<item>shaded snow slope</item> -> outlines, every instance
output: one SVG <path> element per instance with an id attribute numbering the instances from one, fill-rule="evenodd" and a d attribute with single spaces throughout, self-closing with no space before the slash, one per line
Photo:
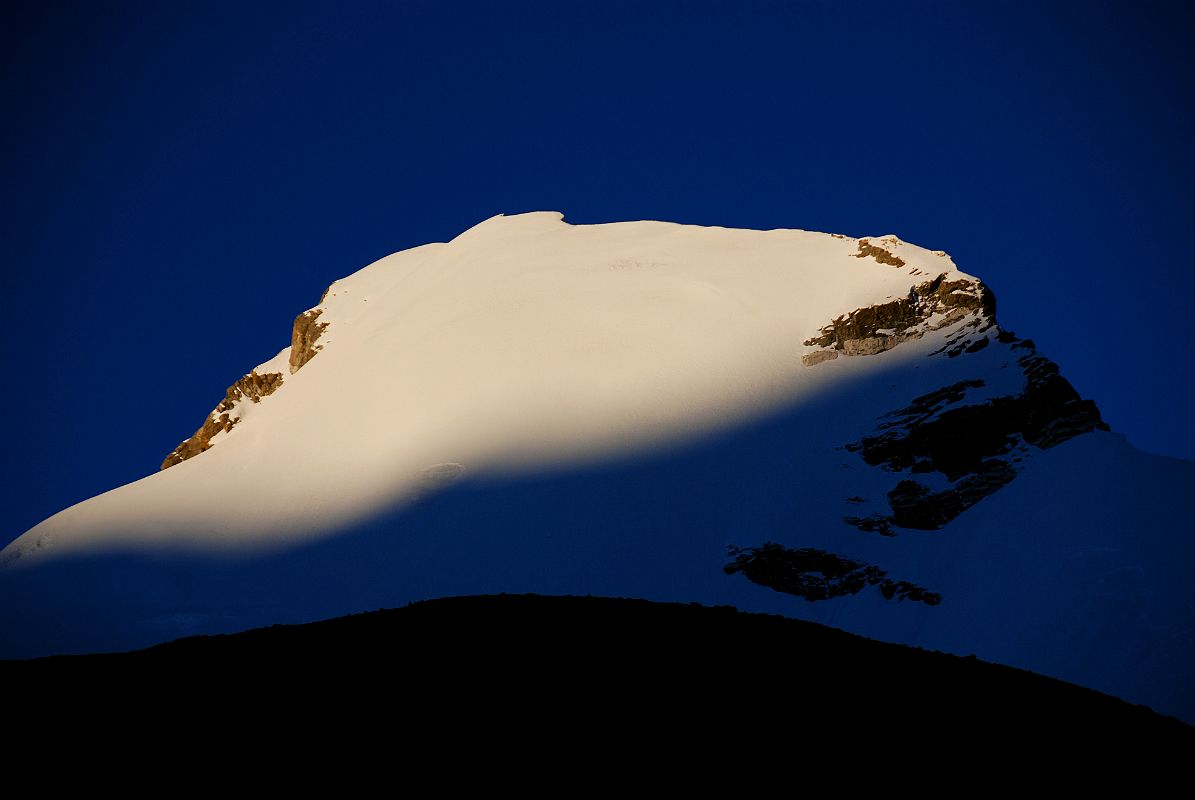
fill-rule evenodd
<path id="1" fill-rule="evenodd" d="M 333 284 L 320 305 L 321 349 L 293 374 L 285 350 L 256 372 L 283 372 L 283 383 L 200 453 L 168 469 L 68 509 L 29 531 L 6 549 L 0 579 L 0 655 L 134 648 L 182 635 L 303 621 L 445 595 L 514 592 L 606 595 L 703 602 L 804 617 L 875 637 L 968 654 L 1051 674 L 1195 720 L 1192 567 L 1195 537 L 1184 499 L 1195 486 L 1195 464 L 1142 454 L 1101 428 L 1098 415 L 1027 342 L 996 327 L 990 295 L 944 256 L 888 237 L 860 240 L 800 231 L 743 231 L 653 223 L 571 226 L 552 213 L 490 219 L 450 242 L 395 254 Z M 827 577 L 847 593 L 816 603 L 725 569 L 734 548 L 757 548 L 770 542 L 824 563 L 859 564 L 854 573 Z M 941 597 L 935 605 L 855 580 L 867 571 Z"/>

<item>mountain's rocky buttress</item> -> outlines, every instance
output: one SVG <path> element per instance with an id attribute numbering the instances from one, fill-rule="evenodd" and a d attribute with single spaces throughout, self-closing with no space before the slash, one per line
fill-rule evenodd
<path id="1" fill-rule="evenodd" d="M 985 381 L 979 377 L 963 380 L 915 398 L 882 418 L 872 433 L 844 446 L 871 466 L 899 474 L 902 478 L 886 496 L 888 511 L 843 519 L 864 531 L 895 535 L 894 527 L 934 531 L 1014 479 L 1032 448 L 1047 449 L 1086 432 L 1108 429 L 1093 401 L 1083 399 L 1060 373 L 1057 365 L 1037 352 L 1034 343 L 1001 329 L 996 323 L 994 294 L 982 282 L 965 279 L 948 281 L 946 273 L 911 287 L 908 295 L 840 315 L 803 344 L 819 348 L 802 356 L 809 368 L 840 356 L 871 356 L 932 331 L 955 326 L 943 345 L 930 356 L 953 358 L 1001 347 L 1025 379 L 1020 391 L 967 403 L 968 392 L 984 389 Z M 859 254 L 895 266 L 893 255 L 862 240 Z"/>
<path id="2" fill-rule="evenodd" d="M 804 342 L 804 346 L 821 348 L 804 355 L 802 361 L 808 367 L 842 356 L 872 355 L 889 350 L 906 341 L 922 337 L 927 332 L 946 328 L 972 315 L 979 324 L 970 326 L 984 330 L 983 321 L 994 323 L 995 299 L 991 291 L 981 282 L 963 279 L 950 281 L 945 273 L 911 287 L 907 295 L 879 304 L 854 310 L 831 321 L 817 334 Z"/>
<path id="3" fill-rule="evenodd" d="M 241 419 L 238 409 L 245 400 L 256 404 L 282 386 L 284 379 L 283 372 L 273 372 L 262 374 L 253 371 L 238 380 L 226 390 L 225 397 L 209 415 L 197 431 L 173 450 L 162 463 L 160 469 L 164 470 L 208 450 L 212 445 L 212 440 L 217 434 L 230 431 Z M 290 373 L 294 374 L 312 359 L 323 347 L 315 344 L 329 324 L 318 321 L 323 309 L 315 308 L 299 314 L 293 323 L 291 346 L 288 360 Z"/>
<path id="4" fill-rule="evenodd" d="M 845 519 L 859 529 L 893 535 L 893 527 L 926 530 L 938 530 L 976 503 L 1014 480 L 1032 449 L 1048 449 L 1084 433 L 1108 429 L 1093 401 L 1082 399 L 1052 361 L 1037 353 L 1032 342 L 1002 331 L 995 336 L 996 347 L 1007 347 L 1024 377 L 1024 388 L 1018 393 L 993 397 L 977 402 L 966 402 L 967 391 L 984 389 L 986 383 L 979 378 L 962 381 L 913 399 L 907 406 L 888 413 L 873 433 L 846 445 L 846 449 L 859 454 L 866 463 L 903 476 L 886 497 L 890 512 Z M 920 478 L 934 476 L 950 484 L 936 489 Z"/>
<path id="5" fill-rule="evenodd" d="M 282 385 L 283 373 L 267 373 L 263 375 L 253 371 L 241 378 L 226 390 L 225 397 L 193 435 L 178 446 L 162 463 L 161 469 L 166 469 L 203 452 L 210 448 L 212 438 L 219 433 L 230 431 L 241 417 L 234 412 L 245 398 L 254 403 L 259 403 L 263 397 L 269 396 Z"/>
<path id="6" fill-rule="evenodd" d="M 329 324 L 317 321 L 323 311 L 317 308 L 305 312 L 297 316 L 293 324 L 292 341 L 289 360 L 290 372 L 294 374 L 313 358 L 322 347 L 315 344 Z"/>

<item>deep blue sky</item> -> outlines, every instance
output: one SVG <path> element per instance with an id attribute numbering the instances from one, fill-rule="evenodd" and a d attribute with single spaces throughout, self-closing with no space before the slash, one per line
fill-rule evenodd
<path id="1" fill-rule="evenodd" d="M 453 236 L 492 214 L 552 208 L 576 223 L 650 218 L 756 228 L 795 227 L 860 235 L 891 233 L 952 255 L 996 290 L 1003 326 L 1033 338 L 1117 430 L 1148 451 L 1195 458 L 1192 230 L 1195 172 L 1190 14 L 1177 3 L 596 3 L 48 3 L 40 0 L 0 11 L 1 203 L 5 304 L 3 543 L 66 505 L 146 474 L 203 420 L 230 382 L 286 345 L 293 316 L 316 302 L 326 284 L 389 252 Z"/>

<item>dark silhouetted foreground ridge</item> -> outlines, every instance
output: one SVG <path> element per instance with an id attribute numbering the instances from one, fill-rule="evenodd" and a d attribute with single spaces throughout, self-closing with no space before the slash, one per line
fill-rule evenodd
<path id="1" fill-rule="evenodd" d="M 329 713 L 402 714 L 404 719 L 482 719 L 513 712 L 520 719 L 580 720 L 615 715 L 673 721 L 682 717 L 702 720 L 713 731 L 732 718 L 736 727 L 779 724 L 785 735 L 797 739 L 849 734 L 863 739 L 933 735 L 990 737 L 1000 730 L 1022 730 L 1030 737 L 1129 740 L 1138 735 L 1193 741 L 1192 729 L 1168 717 L 1074 685 L 982 661 L 878 642 L 808 622 L 717 607 L 603 598 L 503 595 L 441 599 L 305 625 L 272 627 L 234 635 L 190 638 L 131 653 L 0 662 L 0 677 L 23 689 L 20 699 L 56 697 L 88 712 L 106 704 L 123 715 L 160 714 L 169 717 L 168 727 L 182 725 L 188 707 L 216 717 L 294 706 L 315 720 Z"/>

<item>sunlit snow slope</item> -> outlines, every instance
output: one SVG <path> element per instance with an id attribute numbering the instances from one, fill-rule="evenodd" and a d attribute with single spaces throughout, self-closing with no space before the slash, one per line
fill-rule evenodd
<path id="1" fill-rule="evenodd" d="M 717 603 L 811 618 L 866 634 L 1025 666 L 1195 719 L 1195 601 L 1188 582 L 1195 538 L 1182 496 L 1195 488 L 1195 465 L 1136 452 L 1106 427 L 1031 344 L 997 327 L 991 293 L 945 256 L 887 237 L 861 239 L 792 230 L 760 232 L 645 222 L 572 227 L 552 212 L 489 219 L 453 240 L 394 254 L 334 284 L 297 326 L 291 345 L 243 379 L 163 471 L 65 510 L 22 535 L 0 554 L 0 656 L 134 647 L 186 634 L 307 620 L 449 594 L 492 592 L 587 593 Z"/>

